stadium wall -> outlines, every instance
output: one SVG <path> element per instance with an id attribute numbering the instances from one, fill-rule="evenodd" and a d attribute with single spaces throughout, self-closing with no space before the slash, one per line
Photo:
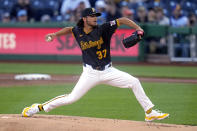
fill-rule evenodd
<path id="1" fill-rule="evenodd" d="M 57 31 L 62 28 L 68 26 L 75 26 L 71 23 L 22 23 L 24 24 L 18 23 L 11 23 L 9 24 L 0 24 L 0 60 L 21 60 L 38 61 L 36 60 L 43 61 L 81 61 L 81 52 L 74 38 L 70 35 L 59 37 L 52 42 L 48 44 L 45 40 L 45 34 L 50 33 Z M 131 34 L 131 30 L 127 27 L 123 26 L 119 28 L 113 36 L 111 42 L 111 49 L 112 59 L 115 61 L 144 61 L 145 57 L 144 50 L 144 41 L 137 45 L 131 48 L 127 49 L 124 48 L 121 42 L 122 39 Z M 173 29 L 173 30 L 166 26 L 162 26 L 145 24 L 140 26 L 146 31 L 145 39 L 149 37 L 163 37 L 167 36 L 170 29 L 170 33 L 180 31 L 184 31 L 180 29 Z M 187 28 L 189 31 L 189 33 L 196 32 L 195 29 Z"/>

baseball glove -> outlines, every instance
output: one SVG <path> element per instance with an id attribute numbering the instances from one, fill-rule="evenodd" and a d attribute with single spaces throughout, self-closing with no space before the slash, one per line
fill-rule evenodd
<path id="1" fill-rule="evenodd" d="M 132 35 L 122 40 L 122 42 L 125 48 L 129 48 L 135 45 L 140 41 L 141 41 L 144 35 L 144 32 L 140 30 L 138 30 L 134 32 L 133 31 Z"/>

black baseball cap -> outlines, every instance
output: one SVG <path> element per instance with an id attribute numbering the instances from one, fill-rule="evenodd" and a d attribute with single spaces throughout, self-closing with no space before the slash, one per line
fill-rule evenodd
<path id="1" fill-rule="evenodd" d="M 92 15 L 96 15 L 97 17 L 102 15 L 100 14 L 102 13 L 96 12 L 94 8 L 87 8 L 83 10 L 82 13 L 82 17 L 91 16 Z"/>

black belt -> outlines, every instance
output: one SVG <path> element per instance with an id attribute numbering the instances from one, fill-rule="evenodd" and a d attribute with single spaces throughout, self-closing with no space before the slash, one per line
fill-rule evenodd
<path id="1" fill-rule="evenodd" d="M 94 66 L 87 64 L 84 63 L 83 65 L 86 67 L 88 67 L 88 66 L 95 70 L 97 70 L 102 71 L 112 66 L 112 64 L 110 63 L 104 66 Z"/>

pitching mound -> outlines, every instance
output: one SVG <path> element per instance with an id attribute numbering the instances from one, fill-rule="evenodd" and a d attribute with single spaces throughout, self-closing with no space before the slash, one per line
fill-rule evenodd
<path id="1" fill-rule="evenodd" d="M 28 118 L 24 118 L 20 116 L 22 115 L 11 115 L 4 114 L 0 115 L 0 131 L 45 131 L 77 131 L 132 131 L 130 130 L 137 131 L 168 131 L 192 131 L 197 130 L 197 126 L 171 125 L 173 124 L 162 124 L 150 122 L 141 122 L 124 120 L 104 119 L 97 118 L 79 117 L 66 116 L 46 115 L 35 115 L 34 117 Z"/>

